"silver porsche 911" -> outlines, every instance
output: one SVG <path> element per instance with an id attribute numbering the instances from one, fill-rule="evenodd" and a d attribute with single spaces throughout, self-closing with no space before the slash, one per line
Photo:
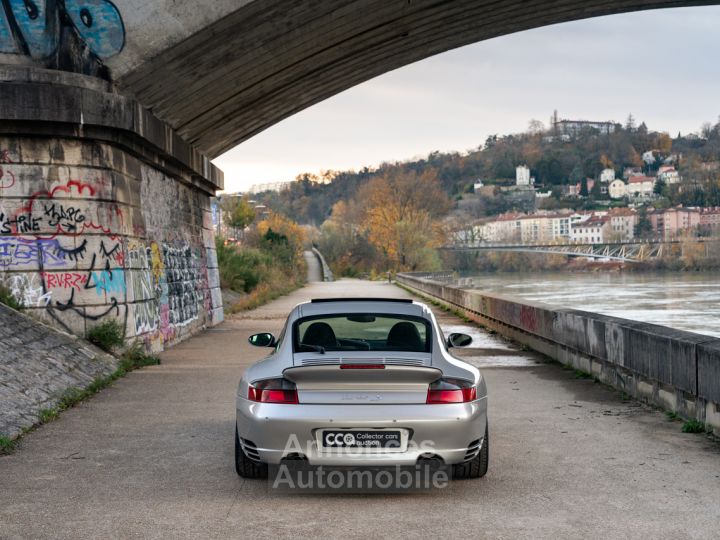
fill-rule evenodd
<path id="1" fill-rule="evenodd" d="M 300 304 L 292 310 L 279 337 L 267 333 L 253 335 L 248 339 L 252 345 L 273 348 L 272 354 L 245 370 L 238 387 L 235 450 L 236 470 L 242 478 L 266 477 L 268 464 L 278 465 L 283 460 L 306 460 L 311 465 L 393 466 L 418 464 L 422 460 L 438 460 L 452 468 L 453 478 L 481 477 L 487 472 L 489 458 L 486 384 L 479 370 L 451 355 L 449 348 L 469 345 L 472 338 L 463 334 L 452 334 L 446 339 L 430 309 L 424 304 L 408 300 L 386 299 L 322 299 Z"/>

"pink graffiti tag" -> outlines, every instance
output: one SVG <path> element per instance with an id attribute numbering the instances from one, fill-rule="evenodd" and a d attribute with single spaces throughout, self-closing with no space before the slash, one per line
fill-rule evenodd
<path id="1" fill-rule="evenodd" d="M 63 273 L 42 273 L 41 275 L 47 287 L 51 289 L 57 288 L 74 289 L 79 290 L 87 284 L 89 275 L 75 272 L 65 272 Z"/>

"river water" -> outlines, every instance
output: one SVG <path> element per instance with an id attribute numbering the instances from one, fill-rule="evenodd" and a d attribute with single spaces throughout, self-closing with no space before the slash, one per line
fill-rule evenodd
<path id="1" fill-rule="evenodd" d="M 472 276 L 473 288 L 514 296 L 559 307 L 576 309 L 652 323 L 712 336 L 720 337 L 720 273 L 688 273 L 647 273 L 639 274 L 617 273 L 501 273 Z"/>

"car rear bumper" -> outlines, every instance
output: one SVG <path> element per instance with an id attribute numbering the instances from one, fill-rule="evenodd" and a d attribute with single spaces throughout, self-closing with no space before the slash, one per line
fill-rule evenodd
<path id="1" fill-rule="evenodd" d="M 400 405 L 355 405 L 301 404 L 293 405 L 258 403 L 239 398 L 237 402 L 237 427 L 242 447 L 250 458 L 269 464 L 278 464 L 284 458 L 298 454 L 307 458 L 311 465 L 342 465 L 375 466 L 414 465 L 421 456 L 438 456 L 447 464 L 457 464 L 473 458 L 482 446 L 487 420 L 487 397 L 470 403 L 430 405 L 422 404 Z M 326 429 L 339 430 L 358 428 L 378 430 L 385 429 L 408 430 L 408 443 L 406 448 L 392 451 L 347 449 L 325 449 L 318 446 L 318 430 Z"/>

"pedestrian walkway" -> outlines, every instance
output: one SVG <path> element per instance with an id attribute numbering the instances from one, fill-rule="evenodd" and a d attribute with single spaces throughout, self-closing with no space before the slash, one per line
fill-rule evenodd
<path id="1" fill-rule="evenodd" d="M 338 495 L 289 496 L 272 493 L 265 482 L 238 479 L 233 467 L 233 427 L 236 384 L 243 369 L 269 351 L 249 346 L 247 336 L 257 332 L 279 332 L 292 305 L 314 297 L 408 297 L 406 292 L 388 283 L 343 280 L 330 283 L 314 283 L 258 309 L 239 315 L 163 353 L 163 365 L 136 371 L 51 423 L 26 436 L 15 455 L 0 457 L 0 538 L 231 538 L 245 536 L 288 538 L 484 537 L 495 538 L 716 538 L 720 514 L 720 448 L 704 436 L 680 433 L 680 424 L 631 401 L 623 401 L 619 394 L 552 364 L 537 363 L 540 359 L 441 311 L 436 313 L 445 329 L 474 331 L 475 347 L 463 353 L 476 365 L 504 365 L 502 358 L 512 358 L 516 367 L 483 367 L 489 390 L 490 470 L 484 479 L 452 482 L 448 488 L 425 493 L 366 496 Z"/>
<path id="2" fill-rule="evenodd" d="M 323 278 L 321 265 L 314 253 L 311 251 L 304 251 L 303 255 L 305 260 L 307 264 L 307 281 L 310 283 L 318 282 L 322 282 Z"/>

